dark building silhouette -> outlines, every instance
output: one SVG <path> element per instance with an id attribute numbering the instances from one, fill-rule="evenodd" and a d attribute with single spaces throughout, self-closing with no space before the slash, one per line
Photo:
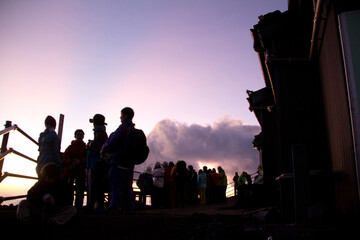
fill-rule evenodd
<path id="1" fill-rule="evenodd" d="M 359 124 L 360 74 L 352 76 L 349 70 L 352 64 L 356 71 L 360 61 L 360 49 L 351 46 L 351 41 L 360 38 L 359 28 L 360 24 L 360 5 L 359 1 L 323 0 L 312 1 L 288 0 L 288 11 L 282 13 L 277 11 L 259 17 L 259 22 L 251 30 L 254 41 L 254 50 L 258 53 L 265 81 L 265 88 L 255 91 L 248 91 L 250 108 L 256 116 L 261 126 L 262 132 L 254 138 L 254 146 L 259 150 L 264 171 L 264 184 L 274 192 L 272 201 L 278 201 L 283 216 L 289 220 L 301 221 L 314 216 L 332 212 L 343 214 L 359 213 L 359 134 Z M 346 50 L 352 54 L 353 63 L 347 57 Z"/>

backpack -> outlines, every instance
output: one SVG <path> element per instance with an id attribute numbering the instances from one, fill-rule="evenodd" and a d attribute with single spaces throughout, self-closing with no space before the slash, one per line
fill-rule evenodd
<path id="1" fill-rule="evenodd" d="M 147 159 L 149 152 L 150 151 L 148 146 L 147 145 L 146 137 L 143 131 L 139 129 L 132 128 L 132 129 L 128 134 L 128 144 L 129 142 L 128 148 L 127 155 L 134 165 L 138 165 L 143 163 Z"/>

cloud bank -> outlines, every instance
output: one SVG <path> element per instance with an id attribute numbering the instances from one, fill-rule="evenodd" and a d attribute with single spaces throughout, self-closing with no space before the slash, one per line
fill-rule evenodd
<path id="1" fill-rule="evenodd" d="M 185 160 L 188 165 L 193 165 L 196 170 L 205 165 L 212 167 L 222 166 L 230 178 L 236 171 L 244 171 L 255 172 L 259 162 L 259 157 L 258 152 L 252 148 L 252 140 L 260 131 L 260 126 L 244 125 L 241 120 L 232 119 L 225 117 L 209 126 L 203 126 L 196 124 L 189 125 L 167 119 L 160 121 L 148 135 L 147 139 L 150 150 L 150 154 L 148 160 L 137 168 L 140 170 L 148 166 L 153 166 L 155 162 L 172 161 L 176 163 L 177 160 Z"/>

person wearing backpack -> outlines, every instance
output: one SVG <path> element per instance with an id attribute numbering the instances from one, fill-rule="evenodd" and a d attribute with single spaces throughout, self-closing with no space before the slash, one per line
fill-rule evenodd
<path id="1" fill-rule="evenodd" d="M 120 213 L 125 213 L 134 209 L 134 201 L 132 185 L 133 181 L 133 175 L 134 165 L 145 160 L 149 152 L 148 148 L 146 145 L 146 138 L 142 131 L 134 128 L 134 124 L 132 120 L 134 116 L 134 112 L 132 108 L 126 107 L 121 110 L 121 124 L 116 131 L 111 134 L 103 146 L 101 153 L 110 155 L 110 163 L 109 182 L 110 186 L 109 195 L 109 202 L 110 214 L 116 215 Z M 139 133 L 141 133 L 142 140 L 143 148 L 139 149 Z M 141 155 L 139 162 L 139 157 L 137 154 Z"/>

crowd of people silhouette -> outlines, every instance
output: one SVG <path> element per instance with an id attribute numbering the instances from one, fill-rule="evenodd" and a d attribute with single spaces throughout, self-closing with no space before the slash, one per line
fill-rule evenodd
<path id="1" fill-rule="evenodd" d="M 184 160 L 180 160 L 175 163 L 171 162 L 155 163 L 154 167 L 148 166 L 145 172 L 141 173 L 137 181 L 137 185 L 140 189 L 140 201 L 143 206 L 146 204 L 144 196 L 151 196 L 151 205 L 155 208 L 167 208 L 182 207 L 185 205 L 203 204 L 221 202 L 226 200 L 227 177 L 224 170 L 219 165 L 217 172 L 215 168 L 209 169 L 205 166 L 197 172 L 194 169 L 192 165 L 187 166 L 186 162 Z"/>
<path id="2" fill-rule="evenodd" d="M 108 214 L 113 215 L 124 214 L 135 209 L 135 196 L 133 190 L 134 166 L 144 161 L 150 151 L 146 145 L 146 138 L 142 131 L 135 128 L 132 120 L 134 116 L 134 110 L 128 107 L 121 110 L 121 124 L 109 137 L 106 131 L 105 117 L 100 114 L 96 114 L 88 121 L 93 124 L 94 138 L 86 144 L 83 140 L 85 132 L 81 129 L 77 129 L 74 134 L 74 139 L 61 155 L 60 150 L 60 141 L 55 131 L 56 121 L 53 117 L 49 116 L 45 119 L 45 131 L 40 134 L 39 141 L 39 155 L 36 168 L 39 180 L 28 192 L 27 199 L 20 202 L 17 213 L 19 219 L 25 221 L 44 219 L 56 224 L 62 224 L 69 220 L 76 212 L 82 212 L 90 214 Z M 146 170 L 140 174 L 136 182 L 140 190 L 138 203 L 140 207 L 145 207 L 147 197 L 151 196 L 151 208 L 180 208 L 186 205 L 217 203 L 226 201 L 226 192 L 228 181 L 224 169 L 220 166 L 216 169 L 209 169 L 205 166 L 197 171 L 183 160 L 178 160 L 175 165 L 174 162 L 156 162 L 154 166 L 148 166 Z M 250 176 L 244 173 L 240 176 L 236 176 L 235 189 L 246 181 L 251 182 Z M 86 207 L 84 207 L 85 191 L 87 195 Z M 108 193 L 108 201 L 106 201 L 106 193 Z"/>

